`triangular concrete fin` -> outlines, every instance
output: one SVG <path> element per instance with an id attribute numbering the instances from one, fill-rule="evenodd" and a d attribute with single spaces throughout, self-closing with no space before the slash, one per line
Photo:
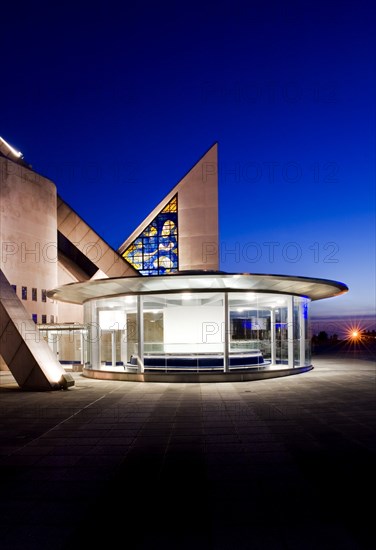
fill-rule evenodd
<path id="1" fill-rule="evenodd" d="M 36 325 L 32 320 L 1 270 L 0 271 L 0 354 L 19 385 L 24 389 L 45 390 L 60 389 L 74 385 L 73 379 L 63 368 L 54 355 L 52 351 L 41 335 Z"/>
<path id="2" fill-rule="evenodd" d="M 119 248 L 118 253 L 123 254 L 163 210 L 173 197 L 177 194 L 178 210 L 178 271 L 195 270 L 219 270 L 219 260 L 218 247 L 219 243 L 218 220 L 218 173 L 217 144 L 214 144 L 169 193 L 163 199 Z"/>

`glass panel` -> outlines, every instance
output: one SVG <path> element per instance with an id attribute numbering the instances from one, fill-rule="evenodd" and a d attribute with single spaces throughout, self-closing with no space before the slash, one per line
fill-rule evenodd
<path id="1" fill-rule="evenodd" d="M 64 364 L 81 364 L 81 330 L 62 330 L 59 335 L 59 360 Z"/>
<path id="2" fill-rule="evenodd" d="M 143 296 L 143 350 L 145 370 L 222 370 L 224 366 L 225 333 L 224 296 L 222 292 L 187 292 L 174 294 Z M 253 366 L 273 364 L 288 365 L 288 321 L 287 306 L 290 296 L 244 292 L 229 293 L 229 368 L 233 370 Z M 137 297 L 133 296 L 121 296 L 116 298 L 94 300 L 85 304 L 84 356 L 86 365 L 95 368 L 112 368 L 133 371 L 138 367 Z M 293 315 L 294 327 L 293 331 L 295 364 L 310 364 L 310 352 L 308 328 L 308 300 L 296 298 L 294 302 Z"/>
<path id="3" fill-rule="evenodd" d="M 111 341 L 112 332 L 107 330 L 101 330 L 100 354 L 100 366 L 111 366 L 112 350 L 112 339 Z"/>
<path id="4" fill-rule="evenodd" d="M 309 366 L 311 363 L 311 350 L 309 334 L 309 306 L 310 300 L 306 298 L 294 297 L 293 320 L 293 335 L 294 339 L 293 343 L 294 355 L 294 366 Z"/>
<path id="5" fill-rule="evenodd" d="M 287 305 L 285 308 L 281 305 L 275 311 L 275 315 L 276 323 L 275 321 L 276 339 L 276 364 L 288 364 L 288 333 L 287 310 Z"/>
<path id="6" fill-rule="evenodd" d="M 311 349 L 311 337 L 310 310 L 310 299 L 304 299 L 304 310 L 303 315 L 305 319 L 305 325 L 303 335 L 305 343 L 305 366 L 309 366 L 312 364 Z"/>
<path id="7" fill-rule="evenodd" d="M 100 368 L 99 351 L 101 333 L 98 320 L 97 311 L 97 304 L 98 300 L 93 300 L 84 305 L 84 353 L 88 362 L 84 365 L 88 368 L 93 368 L 97 369 Z"/>
<path id="8" fill-rule="evenodd" d="M 123 257 L 136 269 L 143 275 L 159 275 L 178 271 L 178 221 L 177 194 L 157 216 L 123 253 Z"/>
<path id="9" fill-rule="evenodd" d="M 127 315 L 126 325 L 126 329 L 122 341 L 122 353 L 123 361 L 130 364 L 134 365 L 134 358 L 136 358 L 138 354 L 138 345 L 137 322 L 137 314 L 135 311 L 134 313 L 128 312 Z"/>
<path id="10" fill-rule="evenodd" d="M 270 363 L 271 359 L 271 308 L 270 303 L 272 295 L 265 295 L 257 293 L 247 292 L 229 294 L 230 335 L 229 348 L 229 353 L 230 369 L 239 364 L 246 366 Z"/>
<path id="11" fill-rule="evenodd" d="M 195 371 L 202 370 L 223 369 L 224 329 L 224 300 L 223 293 L 194 293 L 189 292 L 167 295 L 161 295 L 145 296 L 143 307 L 144 331 L 144 363 L 146 371 Z"/>
<path id="12" fill-rule="evenodd" d="M 300 366 L 300 351 L 301 329 L 300 323 L 301 303 L 301 299 L 297 297 L 294 297 L 293 302 L 293 340 L 294 360 L 293 362 L 294 366 Z"/>
<path id="13" fill-rule="evenodd" d="M 84 332 L 81 326 L 78 328 L 50 328 L 39 330 L 44 339 L 49 345 L 51 349 L 58 359 L 63 365 L 76 364 L 81 364 L 82 359 L 81 350 L 81 343 L 82 341 L 81 336 Z"/>
<path id="14" fill-rule="evenodd" d="M 94 300 L 86 304 L 84 310 L 85 319 L 84 340 L 84 353 L 88 367 L 97 368 L 126 370 L 132 362 L 132 357 L 137 358 L 138 348 L 136 314 L 136 297 L 124 297 Z"/>

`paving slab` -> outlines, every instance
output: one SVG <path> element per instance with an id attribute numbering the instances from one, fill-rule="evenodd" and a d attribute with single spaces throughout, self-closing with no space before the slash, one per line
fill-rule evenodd
<path id="1" fill-rule="evenodd" d="M 373 502 L 375 493 L 376 369 L 374 362 L 352 358 L 318 356 L 314 362 L 315 370 L 292 377 L 246 382 L 210 384 L 166 384 L 92 380 L 74 372 L 75 387 L 61 392 L 24 392 L 19 389 L 10 375 L 0 375 L 0 546 L 3 550 L 90 547 L 115 548 L 120 535 L 125 547 L 140 549 L 279 549 L 283 550 L 328 549 L 362 550 L 376 547 L 373 507 L 365 503 L 368 495 Z"/>

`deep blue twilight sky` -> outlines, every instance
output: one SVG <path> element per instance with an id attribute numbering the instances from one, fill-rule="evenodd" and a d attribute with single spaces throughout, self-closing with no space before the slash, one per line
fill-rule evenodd
<path id="1" fill-rule="evenodd" d="M 355 321 L 375 314 L 375 18 L 369 1 L 305 1 L 175 1 L 109 2 L 33 2 L 26 6 L 2 6 L 0 41 L 2 49 L 0 135 L 22 152 L 33 168 L 54 180 L 63 198 L 116 249 L 159 201 L 216 140 L 219 144 L 219 168 L 221 269 L 230 272 L 280 273 L 331 278 L 345 282 L 350 288 L 350 294 L 314 304 L 312 310 L 315 316 L 338 316 Z M 362 325 L 375 328 L 368 317 Z"/>

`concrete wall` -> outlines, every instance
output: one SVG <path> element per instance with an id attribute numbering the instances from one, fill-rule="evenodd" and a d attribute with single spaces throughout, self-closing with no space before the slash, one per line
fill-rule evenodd
<path id="1" fill-rule="evenodd" d="M 9 371 L 9 369 L 2 357 L 0 354 L 0 371 Z"/>
<path id="2" fill-rule="evenodd" d="M 58 255 L 57 233 L 58 229 L 85 254 L 98 266 L 98 273 L 105 276 L 137 275 L 137 272 L 100 238 L 64 201 L 57 197 L 56 187 L 53 182 L 30 169 L 9 159 L 0 156 L 0 267 L 11 284 L 17 287 L 17 294 L 30 315 L 36 314 L 38 323 L 42 323 L 42 315 L 46 315 L 46 323 L 82 322 L 82 307 L 54 302 L 47 298 L 46 302 L 42 302 L 42 289 L 50 290 L 60 285 L 87 280 L 88 276 L 68 258 Z M 27 287 L 27 299 L 22 301 L 22 287 Z M 37 290 L 36 301 L 33 300 L 32 289 Z"/>
<path id="3" fill-rule="evenodd" d="M 71 266 L 69 260 L 60 256 L 57 267 L 58 286 L 79 282 L 81 282 L 87 279 L 75 266 Z M 83 307 L 79 305 L 60 302 L 58 304 L 58 311 L 59 323 L 83 323 Z"/>
<path id="4" fill-rule="evenodd" d="M 179 242 L 179 270 L 193 270 L 198 269 L 219 270 L 218 241 L 218 189 L 217 182 L 218 178 L 217 165 L 217 149 L 215 145 L 192 170 L 180 181 L 178 192 L 178 220 Z"/>
<path id="5" fill-rule="evenodd" d="M 42 302 L 42 289 L 50 289 L 57 286 L 57 236 L 56 213 L 56 188 L 53 182 L 31 170 L 10 160 L 0 157 L 0 267 L 11 284 L 17 285 L 17 294 L 28 313 L 38 315 L 38 322 L 41 322 L 42 314 L 47 315 L 47 322 L 51 322 L 51 315 L 56 322 L 58 311 L 57 305 L 47 298 L 47 302 Z M 27 287 L 27 300 L 22 300 L 22 286 Z M 32 288 L 37 288 L 37 301 L 32 301 Z"/>
<path id="6" fill-rule="evenodd" d="M 22 302 L 14 293 L 11 286 L 4 274 L 0 269 L 0 354 L 21 388 L 32 390 L 48 390 L 71 386 L 74 382 L 71 376 L 66 373 L 41 335 L 36 325 L 31 319 Z"/>
<path id="7" fill-rule="evenodd" d="M 179 271 L 190 270 L 219 270 L 218 197 L 218 172 L 217 145 L 215 144 L 196 164 L 155 208 L 145 219 L 142 223 L 119 248 L 119 253 L 123 253 L 126 249 L 152 221 L 169 201 L 178 193 L 178 239 Z"/>

